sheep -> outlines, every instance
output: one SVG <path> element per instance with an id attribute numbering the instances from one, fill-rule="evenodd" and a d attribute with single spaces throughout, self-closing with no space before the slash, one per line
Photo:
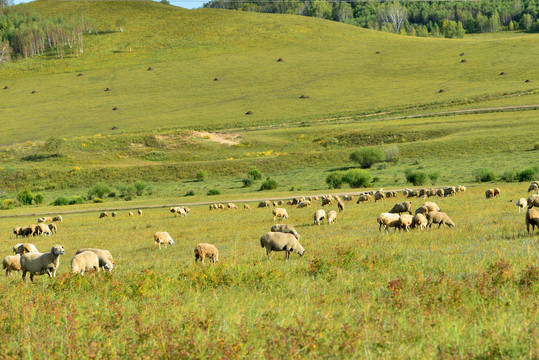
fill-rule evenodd
<path id="1" fill-rule="evenodd" d="M 530 233 L 530 224 L 532 227 L 532 231 L 533 233 L 537 225 L 539 229 L 539 211 L 535 209 L 529 209 L 527 210 L 526 215 L 526 222 L 527 232 Z"/>
<path id="2" fill-rule="evenodd" d="M 140 209 L 137 210 L 138 215 L 142 216 L 140 215 L 142 215 L 142 210 Z"/>
<path id="3" fill-rule="evenodd" d="M 49 227 L 45 223 L 41 223 L 37 225 L 34 232 L 34 235 L 41 235 L 45 236 L 53 234 L 52 233 Z"/>
<path id="4" fill-rule="evenodd" d="M 530 209 L 535 206 L 535 207 L 539 207 L 539 195 L 531 195 L 527 200 L 528 208 L 530 208 Z"/>
<path id="5" fill-rule="evenodd" d="M 169 232 L 156 232 L 154 235 L 154 249 L 156 245 L 161 249 L 161 244 L 165 244 L 165 248 L 169 243 L 171 246 L 175 243 L 168 233 Z"/>
<path id="6" fill-rule="evenodd" d="M 412 226 L 410 227 L 414 228 L 419 226 L 420 229 L 426 229 L 428 222 L 427 218 L 421 213 L 416 213 L 412 221 Z"/>
<path id="7" fill-rule="evenodd" d="M 190 213 L 191 211 L 191 209 L 189 207 L 185 206 L 183 207 L 182 208 L 186 215 Z"/>
<path id="8" fill-rule="evenodd" d="M 323 206 L 327 205 L 331 205 L 332 204 L 332 200 L 328 198 L 323 198 L 322 201 L 321 205 Z"/>
<path id="9" fill-rule="evenodd" d="M 209 258 L 211 264 L 215 264 L 218 260 L 218 250 L 214 245 L 207 243 L 201 243 L 196 246 L 194 250 L 195 256 L 195 263 L 200 259 L 203 265 L 204 263 L 205 256 Z"/>
<path id="10" fill-rule="evenodd" d="M 339 200 L 337 203 L 337 204 L 339 211 L 343 211 L 344 209 L 344 204 L 343 202 Z"/>
<path id="11" fill-rule="evenodd" d="M 466 187 L 462 185 L 460 185 L 456 187 L 456 191 L 459 192 L 464 192 L 466 191 Z"/>
<path id="12" fill-rule="evenodd" d="M 372 200 L 372 199 L 371 195 L 367 194 L 361 194 L 358 199 L 357 202 L 358 205 L 361 202 L 371 202 Z"/>
<path id="13" fill-rule="evenodd" d="M 260 237 L 260 244 L 262 248 L 266 248 L 267 257 L 270 258 L 271 251 L 286 251 L 285 259 L 289 260 L 290 254 L 293 251 L 302 256 L 304 255 L 305 251 L 295 236 L 291 234 L 278 232 L 269 232 Z"/>
<path id="14" fill-rule="evenodd" d="M 33 252 L 34 253 L 39 253 L 39 252 L 35 245 L 28 243 L 19 243 L 15 245 L 14 245 L 12 249 L 15 254 L 21 254 Z"/>
<path id="15" fill-rule="evenodd" d="M 84 248 L 78 250 L 75 255 L 77 255 L 83 252 L 87 252 L 87 251 L 95 253 L 98 257 L 99 262 L 99 266 L 103 268 L 106 271 L 112 271 L 115 265 L 114 260 L 111 254 L 108 250 L 92 248 Z"/>
<path id="16" fill-rule="evenodd" d="M 276 224 L 272 226 L 270 231 L 272 232 L 276 232 L 287 233 L 294 235 L 298 240 L 300 239 L 300 235 L 295 229 L 292 225 L 284 224 Z"/>
<path id="17" fill-rule="evenodd" d="M 210 212 L 212 210 L 217 209 L 217 205 L 215 204 L 210 204 L 209 207 Z"/>
<path id="18" fill-rule="evenodd" d="M 378 216 L 377 221 L 378 225 L 379 223 L 379 231 L 381 231 L 382 227 L 384 227 L 386 232 L 389 232 L 389 227 L 391 227 L 395 228 L 395 232 L 400 223 L 400 217 L 398 214 L 386 213 L 382 213 Z"/>
<path id="19" fill-rule="evenodd" d="M 302 201 L 298 204 L 297 208 L 303 208 L 311 206 L 311 201 L 310 201 L 304 200 L 306 201 Z"/>
<path id="20" fill-rule="evenodd" d="M 238 209 L 238 207 L 233 203 L 228 203 L 227 206 L 228 209 Z"/>
<path id="21" fill-rule="evenodd" d="M 250 206 L 248 204 L 244 204 L 244 210 L 252 210 Z"/>
<path id="22" fill-rule="evenodd" d="M 286 205 L 293 205 L 293 201 L 292 200 L 288 200 L 287 202 L 286 200 Z"/>
<path id="23" fill-rule="evenodd" d="M 116 212 L 112 212 L 111 214 L 111 218 L 112 216 L 113 218 L 117 216 Z"/>
<path id="24" fill-rule="evenodd" d="M 427 207 L 426 206 L 422 206 L 418 208 L 417 208 L 414 214 L 415 215 L 420 214 L 424 215 L 428 214 L 429 211 Z"/>
<path id="25" fill-rule="evenodd" d="M 185 217 L 186 215 L 185 211 L 180 207 L 171 207 L 170 210 L 171 213 L 174 213 L 175 217 L 179 214 Z"/>
<path id="26" fill-rule="evenodd" d="M 454 187 L 448 187 L 443 189 L 444 191 L 444 197 L 453 196 L 456 194 L 456 188 Z"/>
<path id="27" fill-rule="evenodd" d="M 519 213 L 522 211 L 520 210 L 526 208 L 528 204 L 527 205 L 527 200 L 524 198 L 519 198 L 521 199 L 517 200 L 516 205 L 518 208 Z"/>
<path id="28" fill-rule="evenodd" d="M 54 220 L 50 217 L 43 217 L 38 219 L 38 223 L 47 222 L 51 222 Z"/>
<path id="29" fill-rule="evenodd" d="M 36 227 L 37 226 L 32 224 L 22 229 L 21 228 L 20 235 L 24 237 L 33 236 L 36 228 Z"/>
<path id="30" fill-rule="evenodd" d="M 410 190 L 409 189 L 406 197 L 408 198 L 417 197 L 419 196 L 419 191 L 414 189 Z"/>
<path id="31" fill-rule="evenodd" d="M 59 215 L 52 218 L 53 223 L 54 222 L 63 222 L 63 219 L 61 215 Z"/>
<path id="32" fill-rule="evenodd" d="M 98 255 L 93 252 L 87 251 L 83 252 L 79 253 L 74 256 L 71 261 L 71 267 L 72 273 L 76 274 L 79 273 L 83 276 L 85 271 L 100 271 Z"/>
<path id="33" fill-rule="evenodd" d="M 428 189 L 426 192 L 426 196 L 429 197 L 437 196 L 436 195 L 436 190 L 434 189 Z"/>
<path id="34" fill-rule="evenodd" d="M 322 221 L 326 218 L 326 213 L 324 210 L 320 209 L 321 210 L 317 210 L 314 215 L 314 224 L 319 225 L 320 225 Z"/>
<path id="35" fill-rule="evenodd" d="M 426 193 L 427 189 L 420 189 L 418 192 L 418 196 L 421 197 L 425 197 L 426 195 Z"/>
<path id="36" fill-rule="evenodd" d="M 57 232 L 57 227 L 55 223 L 52 223 L 48 225 L 48 226 L 50 230 L 51 234 L 56 234 Z"/>
<path id="37" fill-rule="evenodd" d="M 494 196 L 494 191 L 493 189 L 489 189 L 485 191 L 485 197 L 486 199 L 493 198 Z"/>
<path id="38" fill-rule="evenodd" d="M 435 223 L 439 224 L 439 228 L 444 224 L 450 227 L 455 227 L 454 223 L 445 212 L 429 212 L 426 217 L 427 217 L 428 222 L 427 226 L 430 228 L 431 227 L 433 223 Z"/>
<path id="39" fill-rule="evenodd" d="M 4 267 L 2 268 L 6 270 L 6 277 L 12 275 L 10 274 L 14 271 L 19 271 L 21 270 L 20 259 L 21 254 L 18 254 L 14 255 L 10 255 L 5 257 L 2 262 L 3 266 Z"/>
<path id="40" fill-rule="evenodd" d="M 352 201 L 354 198 L 354 196 L 352 195 L 343 195 L 342 200 L 345 201 Z"/>
<path id="41" fill-rule="evenodd" d="M 400 230 L 405 230 L 408 232 L 411 225 L 412 225 L 413 219 L 412 215 L 404 214 L 399 216 L 399 226 Z"/>
<path id="42" fill-rule="evenodd" d="M 283 200 L 279 200 L 277 203 L 278 206 L 280 206 L 284 205 L 284 201 Z"/>
<path id="43" fill-rule="evenodd" d="M 273 207 L 276 207 L 277 206 L 277 202 L 275 201 L 273 201 L 272 204 Z"/>
<path id="44" fill-rule="evenodd" d="M 262 201 L 258 204 L 257 208 L 271 207 L 270 206 L 270 202 L 268 201 Z"/>
<path id="45" fill-rule="evenodd" d="M 107 212 L 104 212 L 100 213 L 99 219 L 100 217 L 100 219 L 103 218 L 108 217 L 108 213 Z"/>
<path id="46" fill-rule="evenodd" d="M 337 216 L 337 212 L 334 210 L 333 210 L 328 213 L 328 217 L 327 218 L 328 224 L 333 224 L 336 220 Z"/>
<path id="47" fill-rule="evenodd" d="M 405 212 L 409 212 L 410 216 L 412 213 L 411 201 L 404 201 L 404 202 L 395 204 L 393 208 L 388 212 L 391 213 L 398 213 L 400 216 L 400 214 Z"/>
<path id="48" fill-rule="evenodd" d="M 428 209 L 428 212 L 438 212 L 441 210 L 435 202 L 426 202 L 422 205 Z"/>
<path id="49" fill-rule="evenodd" d="M 444 189 L 439 189 L 437 190 L 436 191 L 436 196 L 442 198 L 440 197 L 444 197 L 445 191 L 444 193 Z"/>
<path id="50" fill-rule="evenodd" d="M 21 232 L 22 228 L 23 227 L 14 227 L 13 230 L 14 235 L 15 233 L 15 237 L 19 237 L 18 236 L 23 234 Z"/>
<path id="51" fill-rule="evenodd" d="M 385 196 L 385 194 L 383 192 L 377 191 L 374 195 L 375 202 L 384 200 Z"/>
<path id="52" fill-rule="evenodd" d="M 51 251 L 43 254 L 39 253 L 26 253 L 22 255 L 20 260 L 23 280 L 24 282 L 26 279 L 26 274 L 30 272 L 30 280 L 33 282 L 34 275 L 42 275 L 46 273 L 51 277 L 55 277 L 59 264 L 59 256 L 66 253 L 62 245 L 56 245 L 51 248 Z"/>
<path id="53" fill-rule="evenodd" d="M 134 216 L 133 212 L 129 212 L 128 215 L 129 217 L 133 217 Z"/>
<path id="54" fill-rule="evenodd" d="M 273 212 L 274 217 L 274 221 L 276 221 L 277 218 L 281 218 L 288 219 L 288 217 L 289 217 L 287 212 L 286 209 L 282 208 L 274 208 L 272 214 Z"/>
<path id="55" fill-rule="evenodd" d="M 494 197 L 498 197 L 500 194 L 500 190 L 499 188 L 495 188 L 494 190 L 493 188 L 494 193 Z"/>
<path id="56" fill-rule="evenodd" d="M 528 189 L 528 192 L 537 191 L 539 190 L 539 181 L 535 181 L 531 183 Z"/>

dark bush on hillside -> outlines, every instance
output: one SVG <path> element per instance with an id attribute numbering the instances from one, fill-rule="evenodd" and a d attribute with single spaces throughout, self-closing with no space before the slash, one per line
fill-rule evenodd
<path id="1" fill-rule="evenodd" d="M 63 196 L 61 196 L 54 200 L 54 202 L 52 204 L 55 206 L 62 206 L 69 205 L 69 199 Z"/>
<path id="2" fill-rule="evenodd" d="M 278 187 L 278 183 L 275 180 L 268 177 L 261 185 L 260 190 L 270 190 L 275 189 Z"/>
<path id="3" fill-rule="evenodd" d="M 204 181 L 206 177 L 206 175 L 204 171 L 198 171 L 196 175 L 196 179 L 199 181 Z"/>
<path id="4" fill-rule="evenodd" d="M 207 195 L 211 196 L 214 195 L 219 195 L 222 193 L 217 189 L 210 189 L 207 193 Z"/>
<path id="5" fill-rule="evenodd" d="M 27 189 L 20 191 L 17 196 L 18 201 L 23 205 L 30 205 L 32 202 L 33 198 L 33 194 Z"/>
<path id="6" fill-rule="evenodd" d="M 337 189 L 341 189 L 343 182 L 344 184 L 343 173 L 340 171 L 336 171 L 331 173 L 326 177 L 326 184 L 328 184 L 329 188 Z"/>
<path id="7" fill-rule="evenodd" d="M 104 183 L 97 183 L 94 187 L 90 189 L 87 195 L 88 198 L 91 199 L 95 197 L 103 198 L 106 193 L 107 195 L 110 191 L 110 189 L 108 185 Z"/>
<path id="8" fill-rule="evenodd" d="M 251 187 L 253 183 L 253 179 L 249 177 L 250 178 L 246 178 L 242 179 L 243 187 Z"/>
<path id="9" fill-rule="evenodd" d="M 262 178 L 262 174 L 258 169 L 254 168 L 253 168 L 248 171 L 248 177 L 252 178 L 254 180 L 261 180 Z"/>
<path id="10" fill-rule="evenodd" d="M 103 203 L 103 200 L 100 198 L 95 197 L 94 199 L 93 197 L 93 203 Z"/>
<path id="11" fill-rule="evenodd" d="M 371 175 L 366 171 L 357 169 L 353 169 L 347 171 L 343 176 L 343 181 L 349 184 L 349 186 L 353 188 L 366 187 L 370 186 L 371 180 Z"/>
<path id="12" fill-rule="evenodd" d="M 136 181 L 134 184 L 135 190 L 137 196 L 142 196 L 144 191 L 145 190 L 147 186 L 144 182 L 140 181 Z"/>
<path id="13" fill-rule="evenodd" d="M 351 160 L 357 163 L 364 169 L 370 168 L 374 163 L 384 161 L 385 157 L 384 153 L 381 149 L 372 147 L 365 147 L 355 151 L 350 154 L 350 160 Z"/>
<path id="14" fill-rule="evenodd" d="M 427 174 L 423 172 L 416 170 L 406 170 L 405 172 L 405 176 L 408 183 L 412 183 L 415 186 L 419 186 L 425 184 L 427 180 Z"/>
<path id="15" fill-rule="evenodd" d="M 39 193 L 34 196 L 34 200 L 33 198 L 35 204 L 41 204 L 43 202 L 44 196 L 41 194 Z"/>
<path id="16" fill-rule="evenodd" d="M 513 182 L 517 181 L 518 177 L 518 173 L 515 171 L 506 171 L 501 175 L 500 175 L 499 179 L 505 182 Z"/>
<path id="17" fill-rule="evenodd" d="M 435 185 L 440 176 L 440 173 L 437 171 L 428 174 L 428 178 L 431 180 L 431 184 L 434 185 Z"/>
<path id="18" fill-rule="evenodd" d="M 188 190 L 184 196 L 194 196 L 195 194 L 196 193 L 192 190 L 189 190 L 189 192 Z"/>
<path id="19" fill-rule="evenodd" d="M 80 196 L 73 196 L 69 201 L 69 205 L 82 204 L 84 204 L 84 198 Z"/>
<path id="20" fill-rule="evenodd" d="M 474 177 L 476 182 L 488 182 L 496 180 L 496 176 L 494 174 L 491 170 L 484 168 L 480 168 L 482 169 L 477 169 L 474 173 Z"/>
<path id="21" fill-rule="evenodd" d="M 534 180 L 535 178 L 536 171 L 533 169 L 526 169 L 524 170 L 519 172 L 518 175 L 518 180 L 519 182 L 530 181 Z"/>

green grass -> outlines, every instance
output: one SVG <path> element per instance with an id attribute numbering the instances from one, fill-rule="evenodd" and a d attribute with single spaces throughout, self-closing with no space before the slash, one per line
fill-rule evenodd
<path id="1" fill-rule="evenodd" d="M 165 209 L 146 209 L 141 217 L 128 218 L 127 211 L 120 211 L 118 218 L 97 219 L 98 213 L 66 215 L 57 235 L 29 239 L 43 252 L 57 242 L 65 247 L 57 279 L 37 276 L 35 284 L 21 284 L 20 274 L 0 281 L 3 320 L 0 324 L 1 355 L 5 357 L 88 357 L 105 358 L 206 357 L 253 358 L 267 357 L 412 358 L 449 357 L 480 358 L 533 358 L 538 344 L 536 335 L 539 281 L 536 237 L 525 232 L 524 217 L 509 200 L 521 197 L 527 192 L 524 184 L 488 184 L 450 198 L 434 200 L 455 222 L 457 227 L 387 234 L 379 233 L 375 219 L 379 213 L 389 209 L 394 201 L 356 205 L 348 202 L 334 225 L 312 226 L 312 215 L 319 205 L 304 209 L 286 206 L 290 220 L 300 234 L 306 253 L 302 258 L 293 253 L 291 261 L 284 261 L 282 253 L 273 253 L 269 262 L 257 239 L 273 225 L 271 209 L 210 211 L 205 207 L 193 207 L 187 218 L 175 218 Z M 77 249 L 89 246 L 109 249 L 115 257 L 116 267 L 111 274 L 89 275 L 83 278 L 69 275 L 69 262 Z M 215 267 L 194 265 L 193 248 L 199 242 L 211 242 L 220 249 L 220 261 Z M 8 238 L 8 229 L 35 221 L 28 218 L 0 219 L 5 236 L 0 240 L 0 247 L 6 256 L 17 239 Z M 154 232 L 167 230 L 177 242 L 173 248 L 152 251 Z M 501 198 L 485 200 L 483 192 L 486 187 L 501 187 Z M 422 203 L 422 199 L 412 199 L 414 209 Z"/>

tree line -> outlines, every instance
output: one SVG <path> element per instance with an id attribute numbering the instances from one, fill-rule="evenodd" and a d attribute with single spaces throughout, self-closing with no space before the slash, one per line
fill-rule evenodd
<path id="1" fill-rule="evenodd" d="M 429 36 L 450 38 L 461 37 L 466 33 L 478 33 L 520 29 L 530 32 L 539 32 L 539 0 L 486 1 L 395 1 L 391 2 L 379 1 L 361 1 L 317 0 L 311 1 L 289 0 L 211 0 L 203 5 L 208 8 L 217 8 L 259 12 L 303 15 L 333 20 L 366 28 L 415 36 L 425 37 Z"/>

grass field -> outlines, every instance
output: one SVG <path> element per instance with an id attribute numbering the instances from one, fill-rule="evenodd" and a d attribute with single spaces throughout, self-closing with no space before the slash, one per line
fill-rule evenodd
<path id="1" fill-rule="evenodd" d="M 456 222 L 456 227 L 387 234 L 377 232 L 376 216 L 402 199 L 358 205 L 348 202 L 334 225 L 312 226 L 312 213 L 321 206 L 319 202 L 307 209 L 286 208 L 306 250 L 304 257 L 294 255 L 286 262 L 282 253 L 274 253 L 268 262 L 258 240 L 273 225 L 271 209 L 209 211 L 206 206 L 195 206 L 186 218 L 175 218 L 165 209 L 146 209 L 141 217 L 128 218 L 127 211 L 119 212 L 118 217 L 99 220 L 96 213 L 65 215 L 57 235 L 29 239 L 43 252 L 58 242 L 66 248 L 57 278 L 37 277 L 34 284 L 21 282 L 20 275 L 1 279 L 0 356 L 8 358 L 179 358 L 291 358 L 468 358 L 472 359 L 537 358 L 537 317 L 539 273 L 537 232 L 527 235 L 523 216 L 509 200 L 526 196 L 526 187 L 521 184 L 494 184 L 503 190 L 500 198 L 484 200 L 484 187 L 471 188 L 455 197 L 434 200 Z M 111 274 L 68 275 L 70 259 L 79 247 L 109 248 L 115 258 L 116 267 Z M 193 248 L 199 242 L 213 243 L 221 250 L 217 266 L 194 265 Z M 29 218 L 0 219 L 4 235 L 0 240 L 0 247 L 6 256 L 17 239 L 7 236 L 11 227 L 37 221 Z M 152 250 L 154 232 L 167 230 L 177 242 L 175 246 L 161 250 Z M 414 209 L 424 201 L 416 198 L 413 203 Z"/>

